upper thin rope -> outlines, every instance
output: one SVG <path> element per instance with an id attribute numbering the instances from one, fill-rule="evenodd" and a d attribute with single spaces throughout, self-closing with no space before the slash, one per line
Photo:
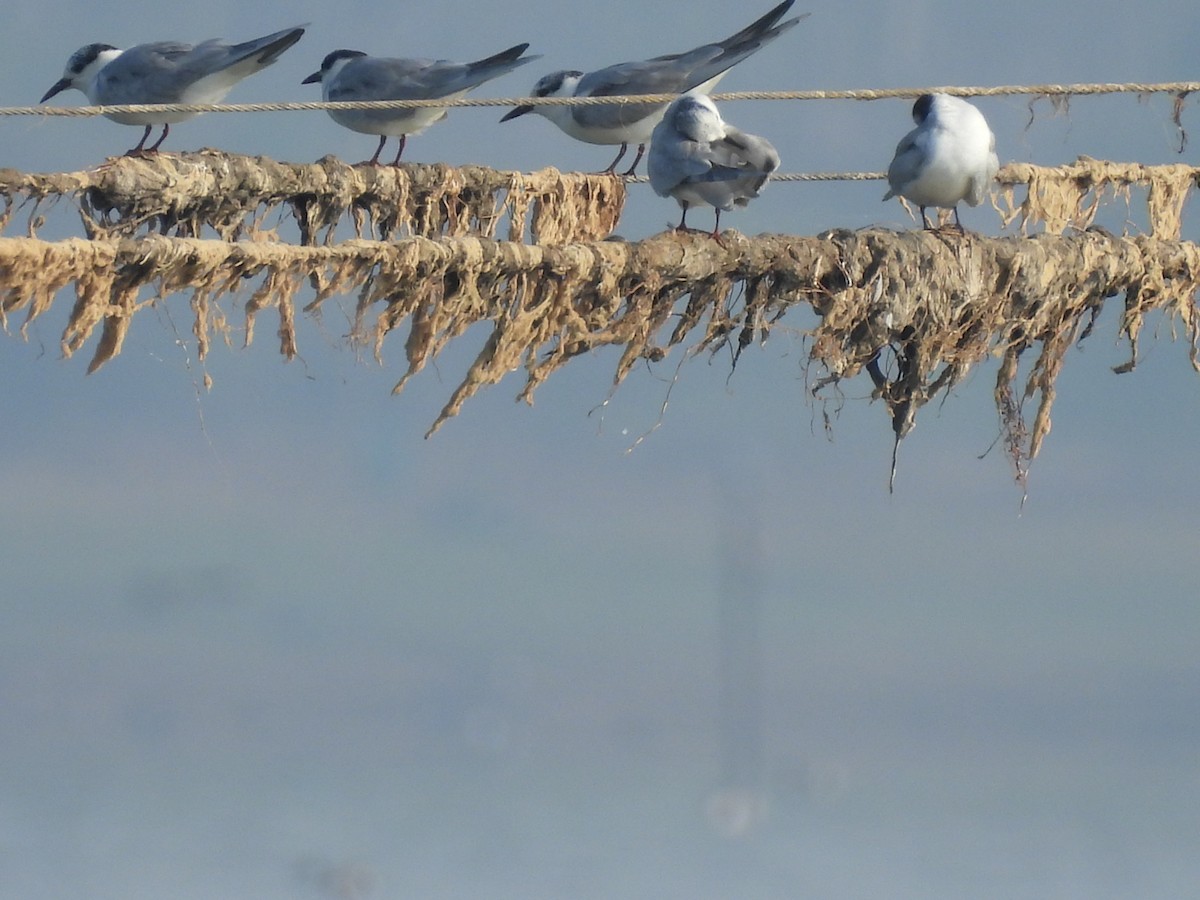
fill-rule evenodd
<path id="1" fill-rule="evenodd" d="M 244 113 L 367 109 L 371 110 L 470 107 L 626 105 L 640 103 L 668 103 L 679 95 L 661 93 L 596 97 L 532 97 L 351 101 L 300 101 L 234 104 L 129 104 L 73 107 L 47 106 L 0 107 L 0 116 L 86 117 L 117 114 L 134 114 L 160 112 L 179 113 Z M 724 92 L 710 95 L 716 101 L 773 100 L 855 100 L 912 99 L 928 93 L 941 93 L 964 97 L 1007 96 L 1011 95 L 1070 96 L 1128 93 L 1144 94 L 1169 93 L 1182 97 L 1200 90 L 1200 82 L 1167 82 L 1163 83 L 1101 83 L 985 86 L 949 86 L 918 88 Z"/>

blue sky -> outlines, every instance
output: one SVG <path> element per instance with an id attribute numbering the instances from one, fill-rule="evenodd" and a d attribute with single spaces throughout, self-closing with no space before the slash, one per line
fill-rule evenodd
<path id="1" fill-rule="evenodd" d="M 216 347 L 202 368 L 189 345 L 186 297 L 138 315 L 122 356 L 88 377 L 85 356 L 60 360 L 57 341 L 70 296 L 30 331 L 0 338 L 4 434 L 0 560 L 6 578 L 0 634 L 0 896 L 335 897 L 335 876 L 369 878 L 375 896 L 840 896 L 1171 897 L 1200 876 L 1194 846 L 1200 797 L 1196 584 L 1200 381 L 1166 321 L 1150 320 L 1136 372 L 1113 376 L 1128 350 L 1115 339 L 1119 298 L 1062 372 L 1052 432 L 1033 468 L 1025 509 L 994 440 L 993 365 L 984 364 L 939 407 L 927 407 L 901 451 L 896 494 L 886 491 L 892 432 L 865 384 L 851 384 L 828 437 L 805 388 L 804 309 L 730 373 L 727 355 L 684 362 L 660 428 L 626 452 L 657 420 L 680 357 L 634 372 L 603 410 L 617 354 L 581 358 L 541 387 L 533 407 L 514 404 L 519 376 L 483 392 L 429 441 L 422 438 L 483 339 L 473 332 L 394 398 L 403 342 L 393 337 L 381 367 L 346 348 L 338 311 L 300 323 L 301 360 L 282 362 L 265 318 L 250 350 Z M 331 49 L 473 60 L 525 40 L 545 58 L 479 92 L 519 96 L 544 72 L 680 51 L 738 30 L 760 11 L 721 4 L 434 4 L 206 4 L 175 9 L 133 0 L 103 14 L 77 1 L 19 5 L 6 13 L 5 106 L 36 102 L 80 44 L 252 37 L 305 21 L 310 31 L 278 64 L 234 89 L 230 101 L 317 98 L 301 81 Z M 727 76 L 728 90 L 1190 79 L 1196 76 L 1188 6 L 1170 3 L 810 4 L 811 18 Z M 1082 155 L 1150 163 L 1194 161 L 1196 140 L 1179 156 L 1167 97 L 1075 99 L 1066 115 L 1017 97 L 982 100 L 1002 159 L 1054 164 Z M 775 142 L 787 171 L 882 170 L 910 123 L 907 102 L 726 105 L 726 118 Z M 408 160 L 591 170 L 608 163 L 609 150 L 576 144 L 534 116 L 499 125 L 497 111 L 464 109 L 409 143 Z M 166 150 L 214 147 L 290 160 L 367 157 L 375 139 L 343 130 L 321 113 L 203 116 L 173 128 Z M 817 233 L 829 227 L 913 226 L 878 184 L 780 185 L 722 223 L 745 232 Z M 29 171 L 82 169 L 134 144 L 139 131 L 102 120 L 3 119 L 3 165 Z M 719 728 L 719 608 L 757 622 L 761 742 Z M 744 752 L 771 811 L 746 839 L 726 842 L 705 815 L 727 752 Z M 634 186 L 620 233 L 640 239 L 677 220 L 676 205 Z M 968 228 L 998 234 L 994 211 L 963 209 Z M 65 207 L 43 233 L 76 233 Z"/>

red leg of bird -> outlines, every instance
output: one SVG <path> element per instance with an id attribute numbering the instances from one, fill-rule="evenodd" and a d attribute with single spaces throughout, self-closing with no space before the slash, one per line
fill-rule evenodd
<path id="1" fill-rule="evenodd" d="M 381 135 L 379 143 L 373 156 L 367 161 L 361 164 L 362 165 L 377 166 L 380 154 L 382 151 L 387 139 L 387 135 Z"/>
<path id="2" fill-rule="evenodd" d="M 632 164 L 627 171 L 622 174 L 627 177 L 633 176 L 637 167 L 645 152 L 646 146 L 645 144 L 639 144 L 637 150 L 636 155 Z"/>
<path id="3" fill-rule="evenodd" d="M 615 167 L 625 154 L 628 146 L 626 143 L 622 143 L 619 151 L 616 157 L 608 167 L 597 174 L 615 174 Z"/>
<path id="4" fill-rule="evenodd" d="M 391 162 L 392 167 L 399 167 L 402 154 L 406 145 L 406 135 L 399 135 L 399 145 L 397 153 L 392 163 Z"/>
<path id="5" fill-rule="evenodd" d="M 145 151 L 148 153 L 157 153 L 160 146 L 166 138 L 169 132 L 169 124 L 164 124 L 162 134 L 156 142 Z"/>
<path id="6" fill-rule="evenodd" d="M 721 211 L 718 207 L 715 211 L 715 222 L 714 229 L 711 235 L 712 239 L 723 246 L 720 235 L 720 228 L 719 226 Z"/>
<path id="7" fill-rule="evenodd" d="M 124 156 L 135 157 L 143 155 L 145 142 L 151 133 L 152 127 L 151 125 L 146 125 L 141 139 L 136 146 L 128 151 Z"/>

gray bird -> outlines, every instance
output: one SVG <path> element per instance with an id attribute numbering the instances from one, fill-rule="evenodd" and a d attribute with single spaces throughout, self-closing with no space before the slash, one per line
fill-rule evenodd
<path id="1" fill-rule="evenodd" d="M 647 166 L 651 186 L 658 195 L 674 197 L 683 209 L 678 230 L 686 230 L 686 213 L 691 206 L 706 205 L 716 208 L 716 221 L 712 236 L 718 238 L 721 212 L 744 206 L 759 194 L 780 162 L 779 154 L 766 139 L 746 133 L 724 122 L 714 102 L 705 94 L 685 94 L 672 102 L 652 134 Z"/>
<path id="2" fill-rule="evenodd" d="M 324 59 L 319 70 L 303 80 L 304 84 L 320 82 L 324 101 L 457 100 L 476 87 L 540 57 L 522 55 L 529 45 L 523 43 L 482 60 L 464 64 L 441 60 L 370 57 L 363 52 L 343 49 L 331 52 Z M 368 164 L 375 166 L 389 136 L 399 136 L 399 148 L 392 165 L 399 165 L 408 134 L 416 134 L 448 115 L 445 107 L 423 107 L 404 109 L 352 110 L 328 110 L 335 122 L 353 131 L 380 136 L 379 144 Z"/>
<path id="3" fill-rule="evenodd" d="M 294 27 L 247 42 L 231 45 L 216 39 L 194 45 L 172 42 L 146 43 L 124 50 L 102 43 L 89 44 L 76 51 L 69 59 L 62 78 L 41 98 L 42 103 L 70 87 L 82 91 L 93 105 L 155 104 L 207 104 L 220 102 L 237 82 L 273 63 L 304 34 L 304 27 Z M 126 155 L 134 156 L 157 152 L 169 132 L 169 125 L 192 118 L 196 113 L 183 112 L 107 113 L 109 119 L 124 124 L 146 126 L 142 138 Z M 162 134 L 152 146 L 144 146 L 155 125 L 163 125 Z"/>
<path id="4" fill-rule="evenodd" d="M 956 224 L 962 229 L 956 204 L 964 200 L 971 206 L 978 206 L 986 196 L 999 168 L 994 136 L 981 112 L 971 104 L 960 98 L 944 94 L 923 94 L 913 103 L 912 116 L 917 126 L 900 141 L 887 173 L 890 188 L 883 199 L 901 196 L 919 206 L 924 227 L 932 229 L 925 210 L 930 206 L 953 209 Z"/>
<path id="5" fill-rule="evenodd" d="M 644 61 L 620 63 L 588 73 L 575 70 L 556 71 L 543 77 L 534 85 L 533 97 L 596 97 L 645 94 L 681 94 L 687 92 L 709 93 L 728 70 L 807 17 L 807 13 L 780 23 L 782 17 L 793 4 L 794 0 L 785 0 L 755 22 L 723 41 L 703 45 L 685 53 L 666 55 Z M 621 146 L 617 156 L 603 172 L 611 175 L 630 145 L 636 143 L 638 147 L 634 162 L 624 174 L 632 176 L 645 151 L 646 143 L 667 108 L 667 103 L 654 104 L 542 105 L 520 105 L 502 117 L 501 122 L 532 112 L 547 118 L 568 135 L 582 142 Z"/>

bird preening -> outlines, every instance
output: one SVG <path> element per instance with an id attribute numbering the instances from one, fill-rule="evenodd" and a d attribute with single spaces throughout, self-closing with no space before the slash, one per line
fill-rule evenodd
<path id="1" fill-rule="evenodd" d="M 781 161 L 774 147 L 764 138 L 741 131 L 723 120 L 714 102 L 706 94 L 685 94 L 669 105 L 662 120 L 653 131 L 648 162 L 650 185 L 659 196 L 675 198 L 683 210 L 677 231 L 687 230 L 686 217 L 690 206 L 702 205 L 714 207 L 716 217 L 712 238 L 719 238 L 721 212 L 745 206 L 759 194 Z"/>

